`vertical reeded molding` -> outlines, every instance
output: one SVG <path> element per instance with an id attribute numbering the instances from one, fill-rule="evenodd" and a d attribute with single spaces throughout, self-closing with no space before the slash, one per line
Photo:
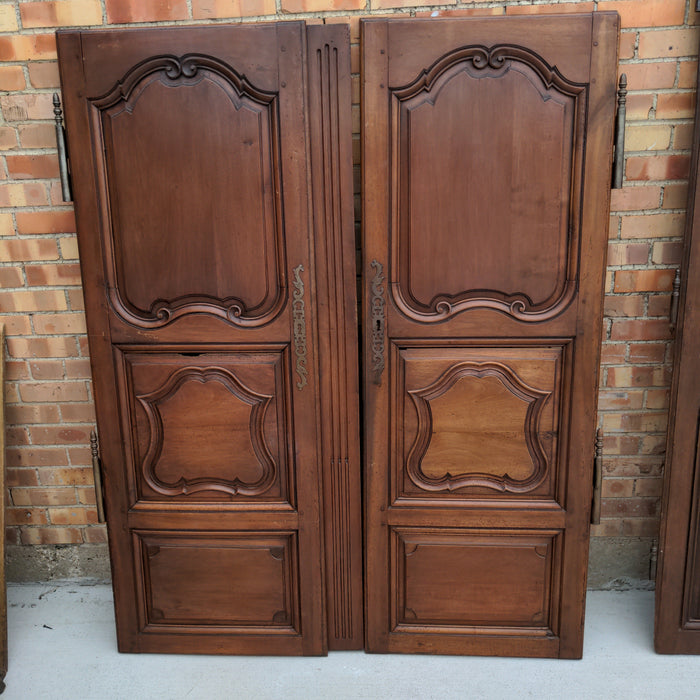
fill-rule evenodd
<path id="1" fill-rule="evenodd" d="M 324 502 L 328 639 L 329 649 L 361 649 L 363 644 L 361 493 L 360 483 L 359 418 L 359 380 L 357 362 L 356 286 L 352 178 L 351 104 L 349 33 L 345 25 L 320 25 L 307 27 L 309 70 L 309 107 L 317 303 L 318 310 L 322 445 L 324 472 Z"/>

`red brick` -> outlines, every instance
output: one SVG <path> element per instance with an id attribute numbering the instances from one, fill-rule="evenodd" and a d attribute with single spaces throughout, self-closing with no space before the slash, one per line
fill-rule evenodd
<path id="1" fill-rule="evenodd" d="M 675 271 L 667 269 L 659 269 L 657 270 L 620 270 L 615 273 L 615 284 L 614 291 L 618 293 L 641 291 L 670 291 L 672 287 Z"/>
<path id="2" fill-rule="evenodd" d="M 658 537 L 659 531 L 659 522 L 658 518 L 644 518 L 636 517 L 633 519 L 624 519 L 622 523 L 622 535 L 626 536 L 641 537 Z"/>
<path id="3" fill-rule="evenodd" d="M 30 378 L 27 363 L 23 361 L 9 361 L 5 360 L 5 379 L 9 381 L 28 379 Z"/>
<path id="4" fill-rule="evenodd" d="M 31 446 L 24 448 L 20 447 L 6 450 L 6 457 L 8 465 L 12 467 L 61 466 L 68 465 L 68 455 L 66 450 L 62 448 L 43 448 Z"/>
<path id="5" fill-rule="evenodd" d="M 74 488 L 54 488 L 13 488 L 10 490 L 12 503 L 16 506 L 45 505 L 76 505 L 76 493 Z"/>
<path id="6" fill-rule="evenodd" d="M 32 377 L 37 380 L 65 379 L 65 370 L 62 360 L 34 360 L 29 363 Z"/>
<path id="7" fill-rule="evenodd" d="M 21 66 L 2 66 L 0 69 L 0 90 L 5 91 L 16 91 L 25 89 L 26 83 L 23 70 Z"/>
<path id="8" fill-rule="evenodd" d="M 59 168 L 57 156 L 52 155 L 9 155 L 5 157 L 9 176 L 13 179 L 46 179 L 59 177 Z"/>
<path id="9" fill-rule="evenodd" d="M 44 34 L 28 34 L 9 36 L 0 36 L 0 61 L 22 61 L 56 59 L 56 46 L 55 35 L 52 33 Z"/>
<path id="10" fill-rule="evenodd" d="M 652 250 L 652 262 L 656 264 L 680 264 L 682 255 L 683 247 L 682 241 L 664 241 L 662 242 L 654 242 Z"/>
<path id="11" fill-rule="evenodd" d="M 138 22 L 150 22 L 179 20 L 188 19 L 188 12 L 185 0 L 105 0 L 105 5 L 108 23 L 115 24 Z"/>
<path id="12" fill-rule="evenodd" d="M 92 455 L 89 447 L 86 446 L 82 447 L 68 447 L 68 453 L 70 464 L 74 466 L 92 466 Z"/>
<path id="13" fill-rule="evenodd" d="M 657 95 L 656 116 L 657 119 L 671 119 L 692 118 L 695 113 L 695 93 L 667 93 Z"/>
<path id="14" fill-rule="evenodd" d="M 85 505 L 95 505 L 96 499 L 95 491 L 94 487 L 79 487 L 76 489 L 78 498 L 78 502 Z"/>
<path id="15" fill-rule="evenodd" d="M 636 36 L 636 32 L 632 32 L 622 31 L 620 35 L 619 48 L 619 57 L 621 60 L 634 58 L 635 52 Z"/>
<path id="16" fill-rule="evenodd" d="M 54 544 L 78 544 L 82 542 L 81 530 L 76 528 L 60 527 L 33 527 L 24 529 L 21 533 L 21 543 L 25 545 Z"/>
<path id="17" fill-rule="evenodd" d="M 631 156 L 627 158 L 625 175 L 628 180 L 663 180 L 688 179 L 690 162 L 688 155 L 655 155 L 653 156 Z"/>
<path id="18" fill-rule="evenodd" d="M 626 121 L 644 120 L 648 120 L 651 111 L 653 107 L 653 95 L 645 94 L 631 94 L 627 96 L 626 111 Z"/>
<path id="19" fill-rule="evenodd" d="M 54 0 L 39 2 L 25 2 L 19 5 L 22 25 L 25 28 L 60 27 L 98 25 L 102 24 L 102 10 L 99 0 Z"/>
<path id="20" fill-rule="evenodd" d="M 601 492 L 604 498 L 628 498 L 633 496 L 634 492 L 634 478 L 618 478 L 616 479 L 608 477 L 603 479 Z"/>
<path id="21" fill-rule="evenodd" d="M 663 207 L 667 209 L 682 209 L 686 208 L 688 196 L 688 187 L 687 183 L 678 183 L 676 184 L 669 184 L 664 186 L 664 190 Z"/>
<path id="22" fill-rule="evenodd" d="M 599 394 L 598 411 L 621 410 L 637 410 L 643 408 L 643 401 L 644 393 L 640 390 L 635 391 L 601 391 Z"/>
<path id="23" fill-rule="evenodd" d="M 14 128 L 8 126 L 0 127 L 0 150 L 9 150 L 17 147 L 17 133 Z"/>
<path id="24" fill-rule="evenodd" d="M 670 338 L 670 331 L 668 321 L 660 320 L 639 320 L 613 319 L 610 336 L 612 340 L 657 340 Z"/>
<path id="25" fill-rule="evenodd" d="M 48 511 L 51 523 L 55 525 L 84 525 L 97 522 L 97 516 L 94 508 L 76 507 L 71 508 L 49 508 Z"/>
<path id="26" fill-rule="evenodd" d="M 92 469 L 88 467 L 70 467 L 66 469 L 39 469 L 39 481 L 44 486 L 89 486 L 94 483 L 92 473 Z"/>
<path id="27" fill-rule="evenodd" d="M 48 404 L 26 405 L 15 405 L 6 406 L 6 419 L 9 424 L 24 424 L 47 423 L 54 423 L 60 420 L 59 412 L 57 406 Z"/>
<path id="28" fill-rule="evenodd" d="M 192 0 L 192 11 L 194 19 L 232 18 L 238 17 L 270 15 L 276 13 L 276 4 L 274 0 Z M 329 6 L 324 9 L 330 9 Z"/>
<path id="29" fill-rule="evenodd" d="M 650 296 L 648 305 L 647 316 L 650 317 L 660 317 L 669 318 L 670 312 L 670 294 L 663 295 L 656 295 Z"/>
<path id="30" fill-rule="evenodd" d="M 86 401 L 88 398 L 87 390 L 84 382 L 78 381 L 71 382 L 41 382 L 29 383 L 20 385 L 20 395 L 23 401 L 30 402 L 47 402 Z"/>
<path id="31" fill-rule="evenodd" d="M 66 370 L 66 377 L 70 379 L 83 379 L 81 378 L 89 379 L 91 376 L 91 368 L 89 359 L 85 358 L 86 359 L 66 359 L 64 362 Z"/>
<path id="32" fill-rule="evenodd" d="M 619 498 L 615 499 L 602 499 L 601 506 L 601 517 L 608 517 L 618 515 L 630 517 L 647 517 L 656 516 L 658 512 L 659 503 L 657 498 Z"/>
<path id="33" fill-rule="evenodd" d="M 633 90 L 652 90 L 673 88 L 676 76 L 676 61 L 658 62 L 653 62 L 634 64 L 623 64 L 619 66 L 618 73 L 626 73 L 628 80 L 628 89 Z"/>
<path id="34" fill-rule="evenodd" d="M 23 148 L 50 148 L 55 147 L 56 143 L 55 129 L 53 125 L 49 124 L 23 124 L 16 127 L 19 134 L 20 143 Z"/>
<path id="35" fill-rule="evenodd" d="M 678 81 L 678 88 L 689 88 L 696 89 L 698 76 L 698 60 L 690 60 L 688 61 L 680 61 Z"/>
<path id="36" fill-rule="evenodd" d="M 6 336 L 25 336 L 31 334 L 31 328 L 28 316 L 8 315 L 4 316 L 0 315 L 0 323 L 5 325 Z"/>
<path id="37" fill-rule="evenodd" d="M 24 286 L 24 282 L 22 274 L 21 268 L 17 267 L 4 267 L 0 269 L 0 288 L 5 289 Z"/>
<path id="38" fill-rule="evenodd" d="M 699 34 L 697 28 L 688 28 L 686 29 L 679 29 L 656 31 L 640 31 L 639 38 L 638 54 L 639 58 L 655 58 L 685 56 L 697 56 L 697 51 Z"/>
<path id="39" fill-rule="evenodd" d="M 628 365 L 621 367 L 610 367 L 607 372 L 607 385 L 613 387 L 641 387 L 664 386 L 668 384 L 669 378 L 668 371 L 665 367 L 643 366 L 636 366 Z"/>
<path id="40" fill-rule="evenodd" d="M 606 296 L 604 302 L 604 313 L 606 317 L 635 317 L 642 316 L 644 311 L 644 298 L 640 296 Z"/>
<path id="41" fill-rule="evenodd" d="M 15 508 L 11 507 L 6 509 L 5 513 L 7 525 L 44 525 L 48 524 L 46 509 L 40 508 Z"/>
<path id="42" fill-rule="evenodd" d="M 604 342 L 602 346 L 601 357 L 601 364 L 612 364 L 622 362 L 624 362 L 626 357 L 627 345 L 623 343 L 616 343 Z"/>
<path id="43" fill-rule="evenodd" d="M 63 290 L 33 290 L 31 291 L 14 291 L 0 292 L 0 311 L 5 312 L 57 311 L 68 309 Z"/>
<path id="44" fill-rule="evenodd" d="M 60 81 L 59 77 L 58 66 L 56 62 L 44 61 L 46 62 L 31 62 L 28 66 L 30 81 L 34 88 L 56 88 L 60 87 Z"/>
<path id="45" fill-rule="evenodd" d="M 629 185 L 619 189 L 611 189 L 611 211 L 626 211 L 652 209 L 658 208 L 661 197 L 661 187 L 657 185 L 647 186 L 649 185 L 633 186 Z"/>
<path id="46" fill-rule="evenodd" d="M 53 110 L 52 95 L 47 93 L 34 93 L 30 94 L 21 94 L 0 97 L 0 104 L 4 118 L 8 122 L 32 120 L 47 120 L 53 118 Z M 4 37 L 0 37 L 0 49 L 3 38 Z"/>
<path id="47" fill-rule="evenodd" d="M 22 262 L 30 260 L 34 261 L 43 260 L 53 260 L 58 259 L 58 252 L 56 241 L 47 239 L 41 239 L 39 240 L 0 240 L 0 262 L 15 261 Z"/>
<path id="48" fill-rule="evenodd" d="M 567 3 L 561 3 L 546 5 L 510 5 L 506 7 L 506 15 L 559 14 L 563 14 L 587 12 L 593 12 L 595 8 L 594 2 L 569 2 Z M 479 1 L 488 1 L 486 0 L 476 0 Z"/>
<path id="49" fill-rule="evenodd" d="M 633 456 L 629 457 L 625 457 L 607 458 L 604 464 L 604 470 L 606 474 L 613 474 L 617 476 L 661 475 L 663 467 L 663 458 L 658 456 Z"/>
<path id="50" fill-rule="evenodd" d="M 621 231 L 622 239 L 637 238 L 681 237 L 683 233 L 685 222 L 685 213 L 663 213 L 665 214 L 635 215 L 623 217 Z"/>
<path id="51" fill-rule="evenodd" d="M 41 234 L 74 233 L 76 230 L 74 212 L 64 210 L 62 211 L 36 212 L 18 212 L 16 215 L 18 233 L 22 235 L 33 234 Z"/>
<path id="52" fill-rule="evenodd" d="M 40 206 L 48 203 L 46 188 L 42 183 L 9 183 L 0 185 L 0 207 L 11 207 Z"/>
<path id="53" fill-rule="evenodd" d="M 591 525 L 591 537 L 612 537 L 621 535 L 622 531 L 622 519 L 606 518 L 596 525 Z"/>
<path id="54" fill-rule="evenodd" d="M 650 245 L 646 243 L 610 243 L 608 249 L 607 262 L 608 266 L 629 265 L 644 265 L 648 263 Z"/>
<path id="55" fill-rule="evenodd" d="M 651 409 L 661 409 L 668 408 L 669 402 L 669 389 L 651 389 L 647 391 L 646 408 Z"/>
<path id="56" fill-rule="evenodd" d="M 693 136 L 693 124 L 678 124 L 674 126 L 673 148 L 680 150 L 689 150 L 692 148 Z"/>
<path id="57" fill-rule="evenodd" d="M 651 455 L 664 455 L 666 450 L 666 434 L 655 434 L 653 435 L 646 435 L 642 437 L 641 446 L 639 452 L 640 454 Z"/>
<path id="58" fill-rule="evenodd" d="M 662 27 L 676 25 L 683 25 L 685 16 L 685 2 L 681 0 L 645 0 L 641 2 L 637 0 L 600 0 L 597 6 L 598 11 L 617 11 L 620 15 L 621 27 L 625 28 L 648 27 Z"/>
<path id="59" fill-rule="evenodd" d="M 91 544 L 99 544 L 108 542 L 106 527 L 90 527 L 83 530 L 84 542 Z"/>
<path id="60" fill-rule="evenodd" d="M 76 263 L 64 263 L 62 264 L 48 264 L 28 265 L 24 268 L 28 286 L 77 286 L 81 284 L 81 277 L 79 265 Z"/>
<path id="61" fill-rule="evenodd" d="M 7 445 L 13 446 L 29 445 L 28 432 L 25 427 L 15 426 L 7 426 L 5 430 L 5 440 Z"/>
<path id="62" fill-rule="evenodd" d="M 665 150 L 669 148 L 671 141 L 671 125 L 651 123 L 641 124 L 631 124 L 626 128 L 625 147 L 627 152 L 642 151 L 654 151 Z"/>
<path id="63" fill-rule="evenodd" d="M 64 313 L 60 314 L 46 314 L 36 315 L 33 322 L 36 333 L 42 335 L 76 334 L 86 332 L 85 317 L 83 313 Z"/>
<path id="64" fill-rule="evenodd" d="M 39 486 L 37 470 L 32 468 L 8 468 L 6 471 L 6 487 L 29 486 Z"/>
<path id="65" fill-rule="evenodd" d="M 668 345 L 664 343 L 631 343 L 629 346 L 629 360 L 634 363 L 647 362 L 658 364 L 664 361 Z"/>
<path id="66" fill-rule="evenodd" d="M 61 418 L 64 423 L 94 423 L 95 419 L 95 414 L 93 404 L 89 403 L 82 404 L 80 403 L 67 403 L 65 404 L 60 404 Z"/>

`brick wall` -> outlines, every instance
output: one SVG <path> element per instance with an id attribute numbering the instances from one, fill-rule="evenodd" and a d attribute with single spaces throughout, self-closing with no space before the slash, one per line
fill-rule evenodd
<path id="1" fill-rule="evenodd" d="M 427 16 L 501 15 L 617 10 L 623 19 L 619 58 L 629 81 L 626 180 L 623 190 L 613 191 L 599 420 L 605 432 L 602 522 L 592 530 L 599 552 L 607 541 L 628 546 L 637 559 L 615 574 L 644 576 L 649 543 L 657 534 L 670 370 L 669 306 L 672 281 L 680 256 L 693 121 L 699 33 L 695 13 L 684 0 L 607 0 L 555 3 L 422 0 L 61 0 L 0 2 L 0 321 L 7 326 L 7 481 L 7 542 L 17 551 L 32 545 L 92 545 L 106 542 L 105 527 L 97 525 L 87 436 L 94 422 L 88 353 L 72 206 L 61 203 L 50 94 L 58 87 L 54 33 L 56 27 L 138 23 L 173 23 L 304 18 L 316 21 L 352 22 L 353 72 L 359 72 L 359 16 L 376 13 Z M 359 100 L 359 79 L 354 75 L 353 95 Z M 354 105 L 354 128 L 359 129 L 359 106 Z M 359 161 L 359 141 L 356 135 L 355 159 Z"/>

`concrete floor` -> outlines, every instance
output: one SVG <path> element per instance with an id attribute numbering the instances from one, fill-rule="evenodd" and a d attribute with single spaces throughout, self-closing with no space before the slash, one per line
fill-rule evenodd
<path id="1" fill-rule="evenodd" d="M 393 698 L 410 699 L 484 698 L 647 699 L 700 698 L 700 657 L 655 655 L 652 647 L 653 591 L 608 592 L 594 591 L 588 593 L 584 659 L 577 661 L 386 655 L 367 655 L 360 652 L 334 652 L 327 658 L 279 658 L 147 655 L 120 655 L 116 649 L 111 588 L 103 585 L 11 585 L 8 590 L 9 668 L 3 700 L 178 699 L 182 698 L 231 699 Z"/>

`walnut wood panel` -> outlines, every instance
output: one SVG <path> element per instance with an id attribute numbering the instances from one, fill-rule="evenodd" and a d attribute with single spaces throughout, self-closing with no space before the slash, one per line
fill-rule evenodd
<path id="1" fill-rule="evenodd" d="M 700 113 L 696 112 L 694 139 L 679 304 L 679 312 L 674 349 L 674 368 L 670 404 L 670 418 L 667 437 L 656 592 L 655 631 L 655 650 L 662 653 L 699 654 L 700 648 L 700 363 L 698 355 L 700 344 L 700 309 L 697 302 L 700 296 Z"/>
<path id="2" fill-rule="evenodd" d="M 134 436 L 129 479 L 137 498 L 132 506 L 144 501 L 170 501 L 176 496 L 190 503 L 196 500 L 286 502 L 294 492 L 294 484 L 288 469 L 294 454 L 293 430 L 291 424 L 288 379 L 290 372 L 288 353 L 283 346 L 277 351 L 242 351 L 240 346 L 227 353 L 199 352 L 189 345 L 184 353 L 159 353 L 145 348 L 116 351 L 122 389 L 122 415 L 131 416 L 125 425 L 125 434 Z"/>
<path id="3" fill-rule="evenodd" d="M 316 255 L 316 281 L 322 301 L 318 309 L 319 334 L 324 340 L 319 347 L 322 423 L 321 462 L 323 466 L 325 519 L 328 640 L 329 649 L 359 649 L 363 647 L 363 602 L 361 493 L 357 309 L 355 291 L 356 280 L 352 170 L 352 139 L 350 77 L 349 27 L 341 25 L 308 28 L 309 91 L 313 196 L 314 200 L 314 239 Z"/>
<path id="4" fill-rule="evenodd" d="M 0 545 L 0 693 L 4 690 L 5 686 L 4 680 L 8 669 L 7 607 L 6 581 L 5 566 L 5 546 L 4 539 Z M 4 403 L 5 359 L 5 325 L 0 323 L 0 387 L 3 395 L 0 399 L 0 488 L 4 493 L 5 485 L 5 407 Z M 5 505 L 0 510 L 0 531 L 4 533 L 5 525 Z"/>
<path id="5" fill-rule="evenodd" d="M 421 633 L 443 631 L 453 634 L 474 635 L 483 633 L 487 628 L 490 634 L 508 636 L 527 634 L 551 635 L 557 612 L 552 606 L 552 586 L 560 552 L 557 532 L 439 530 L 395 529 L 392 533 L 393 574 L 396 581 L 396 605 L 392 625 L 396 633 Z"/>
<path id="6" fill-rule="evenodd" d="M 558 469 L 558 429 L 560 406 L 567 401 L 567 387 L 562 385 L 562 347 L 486 348 L 423 347 L 395 348 L 399 358 L 393 364 L 398 372 L 396 382 L 403 396 L 395 439 L 404 441 L 397 452 L 404 457 L 396 462 L 397 499 L 429 497 L 438 494 L 462 498 L 467 494 L 488 498 L 509 494 L 525 494 L 555 500 Z"/>
<path id="7" fill-rule="evenodd" d="M 354 258 L 344 259 L 352 240 L 348 145 L 340 137 L 350 118 L 347 30 L 320 26 L 313 31 L 313 51 L 307 51 L 307 29 L 303 21 L 273 24 L 59 32 L 58 43 L 104 476 L 119 646 L 122 651 L 317 654 L 327 651 L 325 600 L 339 600 L 340 643 L 352 645 L 361 633 L 359 542 L 356 407 L 356 369 L 334 349 L 346 346 L 352 325 L 353 286 L 331 276 L 330 286 L 316 268 L 331 259 L 347 275 Z M 346 422 L 348 449 L 327 449 L 327 437 Z M 324 385 L 319 384 L 319 333 L 335 332 L 322 338 L 334 350 L 323 359 Z M 340 555 L 324 553 L 322 526 L 330 543 L 337 524 Z M 315 62 L 319 48 L 326 45 L 336 52 L 323 66 Z M 335 559 L 341 563 L 326 581 L 324 567 Z M 335 493 L 335 511 L 322 502 Z M 142 554 L 152 545 L 161 548 L 157 555 Z"/>
<path id="8" fill-rule="evenodd" d="M 615 85 L 618 18 L 613 12 L 567 17 L 363 21 L 363 235 L 365 370 L 367 645 L 370 650 L 578 657 L 581 653 L 598 378 Z M 494 590 L 480 598 L 469 591 L 490 587 Z"/>
<path id="9" fill-rule="evenodd" d="M 175 627 L 182 633 L 188 631 L 213 635 L 226 630 L 229 634 L 236 628 L 246 634 L 274 634 L 299 635 L 299 605 L 295 574 L 296 546 L 294 534 L 244 533 L 185 533 L 175 536 L 165 533 L 135 531 L 136 568 L 144 579 L 143 590 L 148 592 L 140 602 L 140 617 L 144 632 L 151 636 Z M 219 570 L 222 575 L 217 578 L 202 576 L 201 571 Z"/>

